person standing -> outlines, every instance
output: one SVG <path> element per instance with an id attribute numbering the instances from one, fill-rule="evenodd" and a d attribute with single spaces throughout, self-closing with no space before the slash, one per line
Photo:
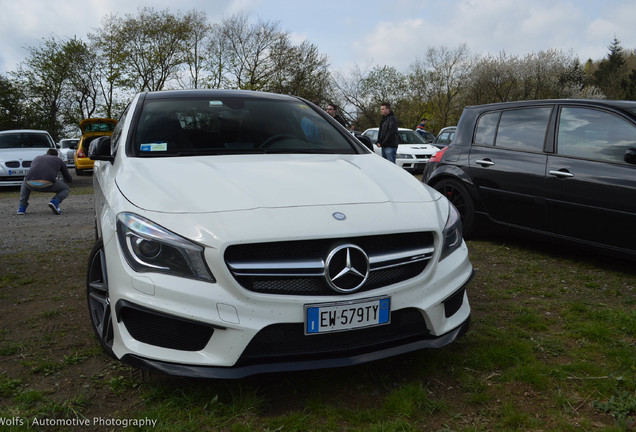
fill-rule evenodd
<path id="1" fill-rule="evenodd" d="M 50 208 L 54 214 L 60 215 L 62 212 L 59 207 L 61 202 L 70 195 L 70 189 L 68 185 L 62 181 L 57 179 L 58 173 L 61 173 L 67 183 L 71 183 L 72 179 L 65 162 L 59 157 L 56 149 L 50 148 L 44 155 L 40 155 L 34 158 L 29 171 L 25 177 L 21 187 L 18 215 L 25 215 L 31 191 L 46 192 L 52 192 L 56 193 L 49 203 Z"/>
<path id="2" fill-rule="evenodd" d="M 415 130 L 418 134 L 424 138 L 425 138 L 425 135 L 427 123 L 427 119 L 425 118 L 424 117 L 418 125 L 417 125 Z"/>
<path id="3" fill-rule="evenodd" d="M 333 104 L 328 104 L 326 112 L 330 115 L 343 126 L 346 127 L 346 123 L 343 117 L 339 114 L 337 105 Z"/>
<path id="4" fill-rule="evenodd" d="M 396 157 L 398 145 L 398 120 L 394 113 L 392 112 L 390 103 L 383 102 L 380 109 L 382 115 L 382 119 L 380 123 L 377 146 L 381 148 L 382 152 L 382 157 L 394 163 L 396 162 Z"/>

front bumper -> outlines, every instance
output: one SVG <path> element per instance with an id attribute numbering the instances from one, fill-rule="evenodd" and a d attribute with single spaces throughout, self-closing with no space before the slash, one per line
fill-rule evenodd
<path id="1" fill-rule="evenodd" d="M 439 337 L 424 338 L 393 346 L 361 353 L 345 354 L 334 357 L 297 360 L 291 359 L 261 363 L 240 365 L 233 367 L 221 367 L 178 364 L 144 358 L 133 354 L 125 355 L 121 360 L 137 368 L 173 375 L 196 378 L 231 379 L 237 379 L 256 374 L 297 371 L 352 366 L 403 354 L 427 348 L 440 348 L 452 342 L 466 333 L 469 329 L 470 321 L 470 316 L 457 328 Z"/>
<path id="2" fill-rule="evenodd" d="M 75 158 L 73 162 L 74 165 L 76 170 L 84 170 L 88 171 L 88 170 L 92 171 L 94 167 L 94 161 L 88 158 Z"/>

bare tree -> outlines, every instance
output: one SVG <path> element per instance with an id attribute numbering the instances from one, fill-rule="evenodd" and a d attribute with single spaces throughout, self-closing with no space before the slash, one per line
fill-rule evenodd
<path id="1" fill-rule="evenodd" d="M 183 83 L 183 79 L 179 79 L 183 86 L 187 88 L 199 88 L 203 83 L 206 64 L 206 48 L 209 47 L 213 27 L 209 24 L 206 13 L 202 11 L 192 10 L 183 17 L 188 29 L 183 51 L 183 61 L 187 69 L 188 75 L 188 82 Z"/>
<path id="2" fill-rule="evenodd" d="M 183 63 L 185 46 L 190 29 L 188 20 L 178 15 L 171 14 L 168 10 L 158 12 L 151 8 L 146 7 L 140 10 L 137 16 L 126 15 L 119 28 L 117 37 L 122 56 L 122 63 L 129 77 L 131 84 L 136 91 L 152 91 L 163 90 L 169 81 L 177 78 L 178 73 Z"/>
<path id="3" fill-rule="evenodd" d="M 119 37 L 122 31 L 123 20 L 112 14 L 104 17 L 101 27 L 93 34 L 88 34 L 91 41 L 91 48 L 94 52 L 96 56 L 96 64 L 92 72 L 94 78 L 98 85 L 101 99 L 103 105 L 101 110 L 106 117 L 113 118 L 116 104 L 116 93 L 132 86 L 126 78 L 125 71 L 125 59 L 122 50 L 122 46 L 126 43 Z"/>
<path id="4" fill-rule="evenodd" d="M 288 36 L 280 39 L 273 49 L 271 57 L 273 64 L 273 72 L 270 76 L 269 82 L 264 89 L 271 92 L 289 94 L 300 96 L 310 100 L 323 100 L 328 98 L 327 92 L 330 76 L 328 68 L 327 57 L 319 52 L 316 46 L 306 41 L 295 47 L 290 41 Z"/>
<path id="5" fill-rule="evenodd" d="M 285 35 L 280 29 L 277 22 L 258 20 L 257 24 L 250 24 L 248 14 L 238 13 L 223 20 L 217 28 L 218 36 L 218 46 L 223 47 L 225 63 L 223 67 L 228 82 L 233 83 L 236 88 L 251 90 L 262 90 L 268 82 L 270 76 L 274 71 L 274 63 L 271 58 L 272 52 L 275 47 Z"/>

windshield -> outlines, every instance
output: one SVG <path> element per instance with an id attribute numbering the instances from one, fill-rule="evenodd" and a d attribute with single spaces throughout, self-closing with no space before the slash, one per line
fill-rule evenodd
<path id="1" fill-rule="evenodd" d="M 116 126 L 116 122 L 104 122 L 94 121 L 92 122 L 86 122 L 81 125 L 83 133 L 106 132 L 112 132 Z"/>
<path id="2" fill-rule="evenodd" d="M 78 139 L 65 139 L 60 141 L 60 147 L 63 148 L 75 149 L 76 148 L 79 141 Z"/>
<path id="3" fill-rule="evenodd" d="M 48 135 L 41 133 L 19 132 L 14 133 L 0 134 L 0 149 L 19 148 L 49 148 L 54 146 L 49 139 Z"/>
<path id="4" fill-rule="evenodd" d="M 398 144 L 426 144 L 426 141 L 417 133 L 408 129 L 407 131 L 398 131 Z"/>
<path id="5" fill-rule="evenodd" d="M 327 153 L 352 154 L 360 152 L 336 127 L 302 101 L 239 97 L 235 96 L 207 99 L 184 98 L 145 100 L 133 141 L 133 154 L 142 157 L 204 155 L 271 153 Z"/>

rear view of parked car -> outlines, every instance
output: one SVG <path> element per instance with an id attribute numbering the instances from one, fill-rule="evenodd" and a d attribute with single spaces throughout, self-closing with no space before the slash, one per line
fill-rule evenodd
<path id="1" fill-rule="evenodd" d="M 49 148 L 56 148 L 54 141 L 47 131 L 39 130 L 8 130 L 4 131 L 0 131 L 0 186 L 21 186 L 23 180 L 30 168 L 32 160 L 37 156 L 45 154 Z"/>
<path id="2" fill-rule="evenodd" d="M 445 346 L 468 329 L 470 310 L 466 288 L 474 273 L 462 238 L 460 216 L 447 199 L 400 168 L 379 158 L 314 104 L 295 97 L 255 92 L 198 90 L 140 93 L 127 106 L 112 136 L 95 139 L 89 151 L 94 163 L 95 218 L 98 238 L 91 253 L 87 273 L 87 295 L 90 318 L 99 341 L 107 353 L 133 365 L 171 374 L 202 377 L 233 378 L 262 373 L 353 365 L 419 349 Z"/>
<path id="3" fill-rule="evenodd" d="M 442 193 L 454 203 L 462 215 L 464 232 L 468 234 L 475 229 L 476 215 L 484 215 L 495 223 L 582 245 L 591 246 L 623 256 L 636 257 L 636 102 L 621 101 L 561 100 L 516 102 L 466 107 L 459 122 L 453 142 L 433 158 L 424 172 L 423 180 Z"/>
<path id="4" fill-rule="evenodd" d="M 93 168 L 93 161 L 86 155 L 91 142 L 95 139 L 102 136 L 111 136 L 117 122 L 116 120 L 107 118 L 91 118 L 82 120 L 79 125 L 82 135 L 77 145 L 77 149 L 74 153 L 74 159 L 75 173 L 80 176 L 90 174 Z"/>

